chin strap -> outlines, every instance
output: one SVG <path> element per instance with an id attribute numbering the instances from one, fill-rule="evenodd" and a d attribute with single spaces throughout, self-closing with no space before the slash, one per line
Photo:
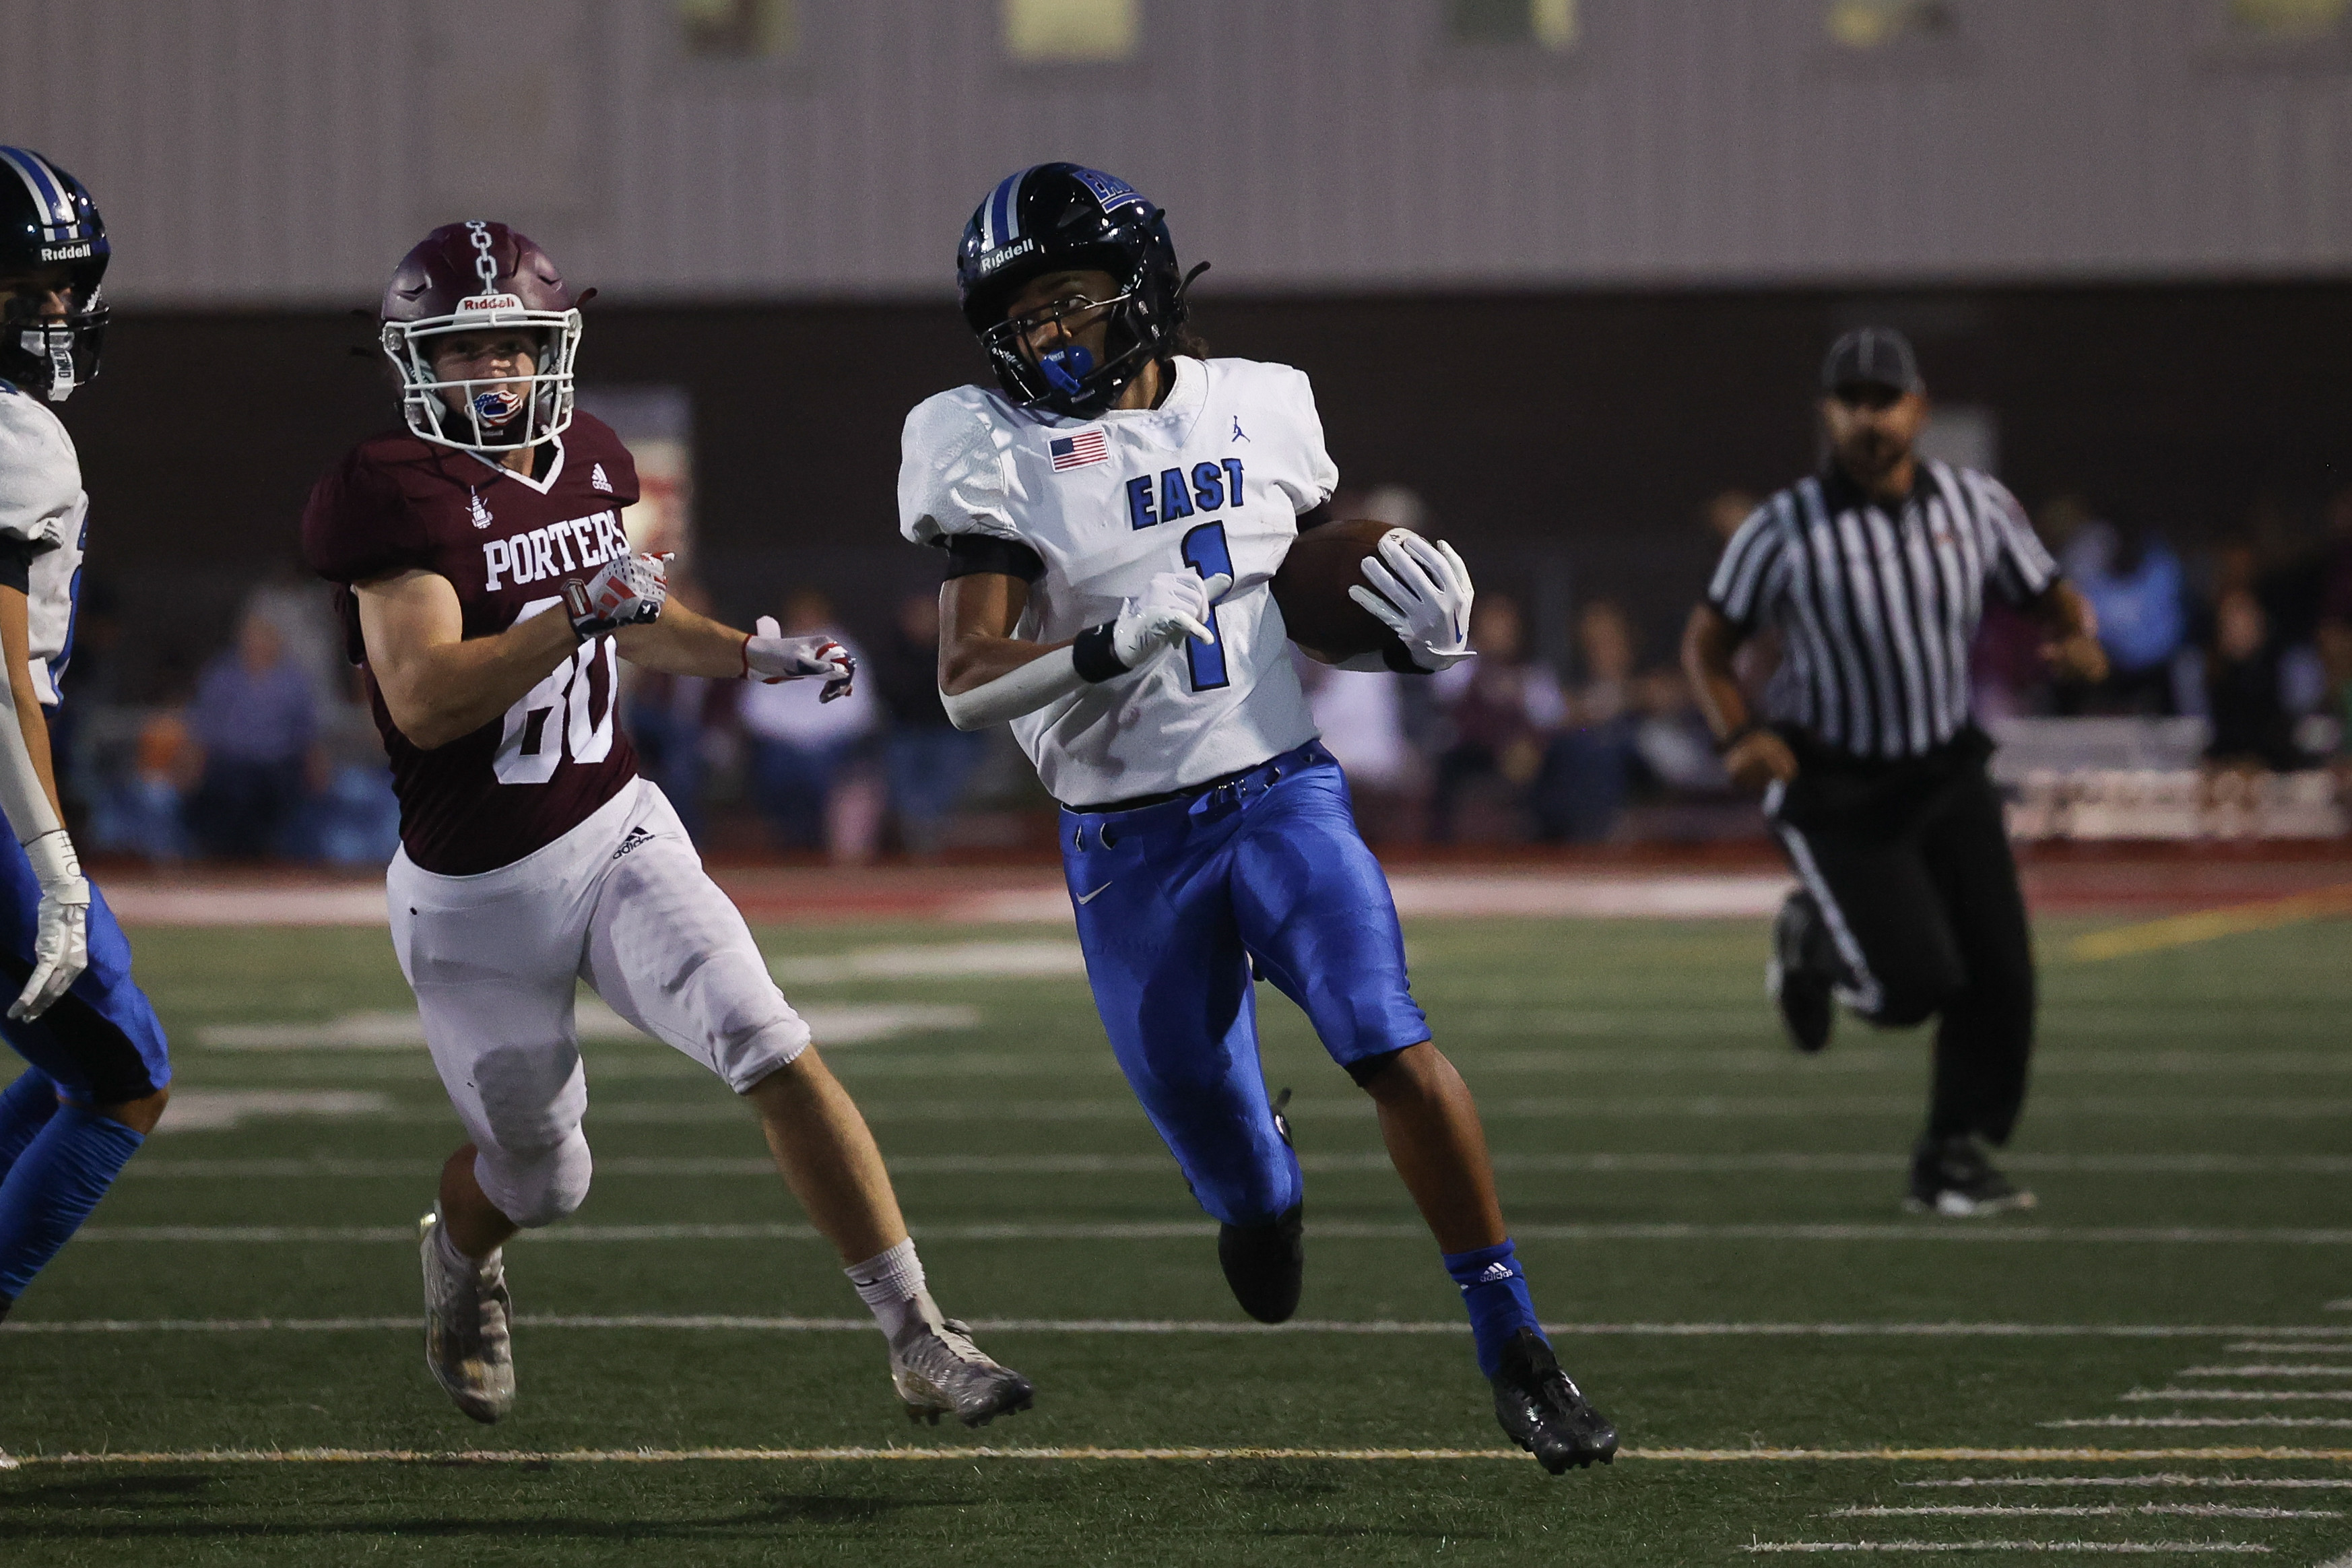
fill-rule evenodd
<path id="1" fill-rule="evenodd" d="M 79 384 L 73 354 L 75 334 L 70 327 L 34 325 L 18 328 L 16 340 L 19 351 L 37 361 L 47 363 L 48 373 L 44 396 L 51 403 L 66 402 Z"/>

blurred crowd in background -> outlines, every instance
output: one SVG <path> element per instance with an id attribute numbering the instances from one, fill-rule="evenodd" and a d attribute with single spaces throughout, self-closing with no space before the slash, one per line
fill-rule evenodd
<path id="1" fill-rule="evenodd" d="M 1542 626 L 1507 578 L 1482 583 L 1471 634 L 1481 657 L 1433 679 L 1333 670 L 1299 658 L 1300 672 L 1324 739 L 1347 767 L 1366 835 L 1380 844 L 1589 843 L 1738 837 L 1761 831 L 1753 804 L 1731 791 L 1675 658 L 1681 623 L 1658 606 L 1696 601 L 1703 582 L 1650 597 L 1649 621 L 1628 601 L 1599 594 L 1571 596 L 1561 626 Z M 380 866 L 397 846 L 397 817 L 382 754 L 323 586 L 290 571 L 251 590 L 227 647 L 144 694 L 120 690 L 110 653 L 125 635 L 94 584 L 68 680 L 74 697 L 56 736 L 62 784 L 90 851 L 169 863 L 191 858 Z M 774 608 L 788 632 L 833 631 L 855 648 L 862 676 L 852 697 L 820 705 L 813 684 L 764 685 L 628 674 L 622 715 L 644 762 L 707 850 L 823 857 L 840 862 L 1034 848 L 1050 843 L 1051 808 L 1004 730 L 966 735 L 949 725 L 934 688 L 937 596 L 926 589 L 891 603 L 836 605 L 811 585 Z M 1974 650 L 1975 693 L 1980 717 L 2135 716 L 2203 720 L 2209 770 L 2352 770 L 2352 487 L 2306 518 L 2273 505 L 2194 548 L 2070 495 L 2037 506 L 2036 525 L 2096 609 L 2114 675 L 2096 689 L 2056 688 L 2044 677 L 2032 622 L 1994 604 Z M 1336 511 L 1423 529 L 1428 521 L 1411 492 L 1389 487 L 1338 500 Z M 1758 498 L 1728 490 L 1706 504 L 1700 524 L 1720 542 L 1739 526 Z M 1742 651 L 1742 677 L 1761 692 L 1777 658 L 1768 635 Z M 679 581 L 681 602 L 709 607 L 694 582 Z"/>

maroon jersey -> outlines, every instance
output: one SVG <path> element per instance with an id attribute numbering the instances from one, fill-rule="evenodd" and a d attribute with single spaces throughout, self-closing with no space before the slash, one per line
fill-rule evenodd
<path id="1" fill-rule="evenodd" d="M 349 455 L 313 488 L 303 519 L 304 556 L 313 570 L 334 584 L 352 662 L 366 662 L 352 585 L 412 568 L 441 574 L 457 589 L 467 638 L 494 635 L 532 614 L 562 613 L 562 582 L 592 576 L 598 565 L 626 549 L 620 510 L 639 498 L 632 457 L 608 426 L 583 413 L 575 416 L 540 479 L 492 466 L 471 453 L 426 443 L 403 431 L 373 438 Z M 373 714 L 389 754 L 405 850 L 420 868 L 450 876 L 475 875 L 512 862 L 557 839 L 612 798 L 637 773 L 635 754 L 615 719 L 615 650 L 610 636 L 589 640 L 499 719 L 440 748 L 421 750 L 397 729 L 371 670 L 367 681 Z"/>

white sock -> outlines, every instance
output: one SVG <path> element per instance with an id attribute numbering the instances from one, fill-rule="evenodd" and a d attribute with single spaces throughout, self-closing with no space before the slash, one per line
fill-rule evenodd
<path id="1" fill-rule="evenodd" d="M 906 1327 L 922 1315 L 922 1309 L 929 1304 L 922 1266 L 910 1237 L 869 1259 L 844 1269 L 860 1298 L 872 1311 L 887 1339 L 894 1342 Z"/>

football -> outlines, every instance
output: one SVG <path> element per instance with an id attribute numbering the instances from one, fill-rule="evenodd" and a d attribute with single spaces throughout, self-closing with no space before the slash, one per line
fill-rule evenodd
<path id="1" fill-rule="evenodd" d="M 1302 532 L 1294 542 L 1270 584 L 1273 597 L 1282 612 L 1289 637 L 1310 652 L 1336 661 L 1371 652 L 1402 651 L 1399 638 L 1349 595 L 1349 587 L 1366 584 L 1360 565 L 1394 525 L 1370 520 L 1349 520 L 1332 522 Z"/>

